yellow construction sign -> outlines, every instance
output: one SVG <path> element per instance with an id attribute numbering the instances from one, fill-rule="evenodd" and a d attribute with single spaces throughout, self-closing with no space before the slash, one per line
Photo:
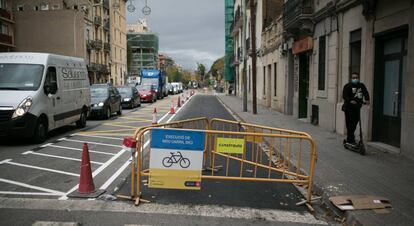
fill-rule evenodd
<path id="1" fill-rule="evenodd" d="M 236 154 L 243 154 L 244 150 L 245 141 L 244 139 L 230 138 L 217 138 L 216 143 L 216 148 L 217 152 L 221 153 Z"/>

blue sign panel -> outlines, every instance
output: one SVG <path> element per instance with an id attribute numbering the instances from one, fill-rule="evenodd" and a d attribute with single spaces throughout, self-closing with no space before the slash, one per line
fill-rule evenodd
<path id="1" fill-rule="evenodd" d="M 154 128 L 152 131 L 151 148 L 164 149 L 192 150 L 203 151 L 205 143 L 205 133 L 198 131 L 190 131 L 171 129 L 164 129 Z"/>

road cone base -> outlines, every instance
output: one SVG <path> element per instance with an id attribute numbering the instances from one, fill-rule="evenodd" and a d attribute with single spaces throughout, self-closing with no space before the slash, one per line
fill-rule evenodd
<path id="1" fill-rule="evenodd" d="M 82 193 L 78 191 L 75 191 L 68 195 L 68 197 L 75 198 L 96 198 L 103 194 L 106 190 L 96 190 L 96 191 L 89 193 Z"/>

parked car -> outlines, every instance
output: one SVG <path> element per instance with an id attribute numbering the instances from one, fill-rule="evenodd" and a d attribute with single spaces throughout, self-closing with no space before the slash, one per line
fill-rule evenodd
<path id="1" fill-rule="evenodd" d="M 157 93 L 155 87 L 152 85 L 140 85 L 136 87 L 140 95 L 141 101 L 142 102 L 148 102 L 152 103 L 157 101 Z"/>
<path id="2" fill-rule="evenodd" d="M 121 103 L 123 108 L 133 108 L 141 106 L 141 103 L 140 96 L 137 89 L 135 87 L 127 86 L 118 86 L 117 88 L 121 95 Z"/>
<path id="3" fill-rule="evenodd" d="M 35 143 L 43 143 L 47 138 L 48 132 L 59 127 L 74 123 L 81 128 L 86 127 L 86 120 L 90 106 L 89 80 L 86 65 L 83 59 L 46 53 L 0 53 L 0 136 L 15 136 L 32 138 Z"/>
<path id="4" fill-rule="evenodd" d="M 119 115 L 123 114 L 122 113 L 121 96 L 119 92 L 116 88 L 109 84 L 93 84 L 91 87 L 91 117 L 97 117 L 107 119 L 111 117 L 111 116 L 115 111 Z"/>

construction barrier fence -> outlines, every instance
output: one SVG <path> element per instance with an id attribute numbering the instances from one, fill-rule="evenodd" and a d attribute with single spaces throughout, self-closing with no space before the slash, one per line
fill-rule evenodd
<path id="1" fill-rule="evenodd" d="M 301 186 L 306 190 L 306 199 L 309 204 L 311 200 L 314 169 L 317 156 L 315 143 L 309 134 L 301 132 L 220 119 L 195 118 L 176 122 L 148 126 L 137 129 L 134 136 L 137 142 L 137 152 L 133 154 L 133 160 L 131 164 L 131 192 L 130 197 L 138 205 L 142 199 L 141 187 L 145 185 L 155 188 L 165 187 L 180 189 L 200 189 L 202 180 L 223 180 L 261 182 L 289 183 Z M 181 145 L 169 144 L 173 148 L 178 148 L 171 151 L 161 144 L 168 137 L 182 137 Z M 155 164 L 162 164 L 168 171 L 156 169 Z M 178 180 L 171 182 L 171 177 L 177 176 Z M 187 188 L 181 187 L 182 183 L 186 184 Z M 169 155 L 160 157 L 159 153 Z"/>

